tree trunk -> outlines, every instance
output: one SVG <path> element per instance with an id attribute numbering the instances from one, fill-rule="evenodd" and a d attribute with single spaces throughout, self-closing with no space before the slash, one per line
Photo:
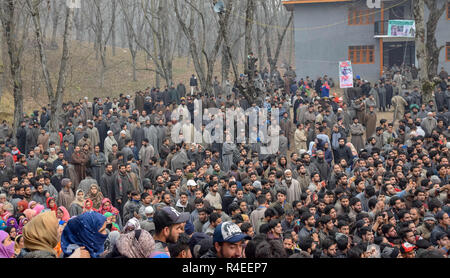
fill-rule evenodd
<path id="1" fill-rule="evenodd" d="M 426 33 L 424 15 L 424 0 L 414 0 L 413 3 L 413 11 L 416 27 L 416 36 L 415 40 L 416 48 L 416 53 L 419 64 L 419 79 L 422 85 L 422 93 L 425 102 L 432 98 L 432 88 L 430 80 L 429 82 L 428 65 L 428 55 L 426 45 Z"/>
<path id="2" fill-rule="evenodd" d="M 2 22 L 4 35 L 5 37 L 8 50 L 8 54 L 10 62 L 10 66 L 11 78 L 13 82 L 14 112 L 14 120 L 12 128 L 13 130 L 13 139 L 15 139 L 17 128 L 23 119 L 23 83 L 21 74 L 22 70 L 21 58 L 23 49 L 23 39 L 21 43 L 18 40 L 17 24 L 16 19 L 16 6 L 17 4 L 15 0 L 8 0 L 0 3 L 1 14 L 0 18 Z M 26 29 L 27 24 L 26 22 L 25 27 Z"/>
<path id="3" fill-rule="evenodd" d="M 432 0 L 425 0 L 425 3 L 429 11 L 429 17 L 427 22 L 426 39 L 426 45 L 428 57 L 428 77 L 430 81 L 438 75 L 439 58 L 441 50 L 445 47 L 444 46 L 438 47 L 436 37 L 436 29 L 439 21 L 447 7 L 446 1 L 441 8 L 438 8 L 438 1 Z"/>
<path id="4" fill-rule="evenodd" d="M 112 32 L 111 37 L 112 43 L 112 56 L 116 56 L 116 40 L 115 23 L 115 1 L 117 0 L 112 0 L 114 3 L 112 13 L 113 14 L 112 19 L 111 26 L 112 24 Z M 135 68 L 134 66 L 134 70 L 135 72 Z M 135 81 L 136 81 L 135 77 L 134 80 Z"/>
<path id="5" fill-rule="evenodd" d="M 133 77 L 133 81 L 137 82 L 136 67 L 136 51 L 130 51 L 130 53 L 132 57 L 132 65 Z"/>
<path id="6" fill-rule="evenodd" d="M 225 84 L 225 81 L 228 80 L 229 76 L 230 64 L 229 55 L 228 55 L 225 47 L 222 47 L 221 68 L 222 81 L 221 84 Z"/>
<path id="7" fill-rule="evenodd" d="M 57 49 L 58 47 L 58 45 L 56 39 L 58 26 L 59 20 L 60 8 L 60 4 L 55 1 L 53 5 L 53 13 L 52 22 L 53 20 L 52 37 L 50 47 L 53 49 Z"/>
<path id="8" fill-rule="evenodd" d="M 252 50 L 252 30 L 254 18 L 255 9 L 255 5 L 254 0 L 247 0 L 246 18 L 245 27 L 245 55 L 244 57 L 249 54 Z M 247 71 L 248 69 L 248 60 L 244 58 L 244 66 Z"/>

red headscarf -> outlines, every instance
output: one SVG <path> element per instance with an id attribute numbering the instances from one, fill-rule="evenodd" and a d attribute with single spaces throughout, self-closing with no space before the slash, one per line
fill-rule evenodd
<path id="1" fill-rule="evenodd" d="M 47 208 L 55 212 L 56 214 L 57 210 L 57 207 L 55 199 L 52 197 L 48 197 L 50 198 L 47 198 L 46 202 Z M 51 200 L 55 201 L 55 204 L 53 208 L 50 207 L 49 204 Z"/>
<path id="2" fill-rule="evenodd" d="M 107 198 L 103 198 L 101 208 L 100 206 L 99 213 L 104 214 L 107 212 L 109 212 L 116 215 L 120 212 L 114 207 L 113 208 L 112 202 Z M 104 204 L 108 202 L 110 203 L 110 206 L 106 208 L 104 205 Z"/>
<path id="3" fill-rule="evenodd" d="M 64 206 L 61 206 L 57 208 L 63 212 L 63 216 L 61 220 L 65 222 L 66 222 L 70 219 L 70 215 L 66 208 Z"/>
<path id="4" fill-rule="evenodd" d="M 19 205 L 23 208 L 22 209 L 18 211 L 21 213 L 23 213 L 24 210 L 28 208 L 28 202 L 25 200 L 21 200 L 23 201 L 19 201 L 17 204 L 18 207 Z"/>

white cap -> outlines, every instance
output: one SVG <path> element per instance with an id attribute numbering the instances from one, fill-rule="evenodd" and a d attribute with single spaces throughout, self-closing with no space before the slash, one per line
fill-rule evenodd
<path id="1" fill-rule="evenodd" d="M 110 130 L 107 132 L 107 134 L 112 133 L 114 132 Z"/>
<path id="2" fill-rule="evenodd" d="M 119 133 L 123 134 L 126 134 L 126 131 L 123 130 Z"/>
<path id="3" fill-rule="evenodd" d="M 192 179 L 187 181 L 187 186 L 195 186 L 198 184 L 193 180 Z"/>
<path id="4" fill-rule="evenodd" d="M 154 210 L 152 206 L 149 206 L 144 209 L 144 213 L 149 215 L 154 213 Z"/>
<path id="5" fill-rule="evenodd" d="M 64 167 L 62 165 L 58 165 L 60 166 L 57 166 L 56 170 L 64 170 Z"/>

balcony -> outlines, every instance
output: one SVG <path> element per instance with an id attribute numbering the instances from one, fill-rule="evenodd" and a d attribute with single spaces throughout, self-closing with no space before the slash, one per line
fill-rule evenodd
<path id="1" fill-rule="evenodd" d="M 383 39 L 387 42 L 391 42 L 410 41 L 414 41 L 415 39 L 414 37 L 394 36 L 389 36 L 388 34 L 389 24 L 389 20 L 385 20 L 383 21 L 375 21 L 374 26 L 374 38 L 379 39 Z"/>

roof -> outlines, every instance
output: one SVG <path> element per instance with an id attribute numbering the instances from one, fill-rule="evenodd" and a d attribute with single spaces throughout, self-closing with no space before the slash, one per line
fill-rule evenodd
<path id="1" fill-rule="evenodd" d="M 281 2 L 283 5 L 300 4 L 317 3 L 324 3 L 341 2 L 349 2 L 353 0 L 285 0 Z"/>

